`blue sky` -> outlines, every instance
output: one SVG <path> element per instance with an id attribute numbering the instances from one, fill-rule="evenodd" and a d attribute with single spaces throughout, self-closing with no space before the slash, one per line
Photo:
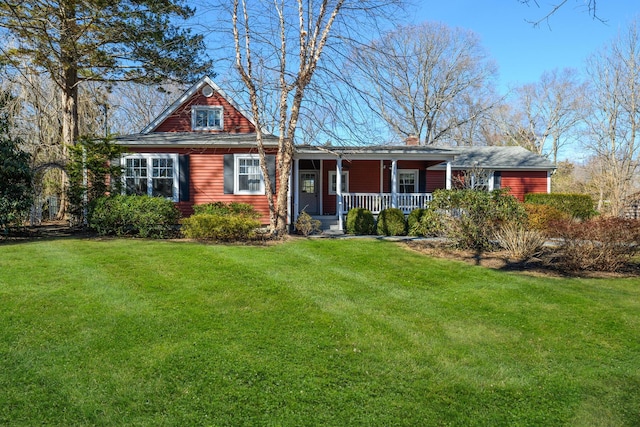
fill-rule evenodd
<path id="1" fill-rule="evenodd" d="M 640 0 L 609 0 L 597 1 L 597 14 L 605 23 L 592 19 L 586 8 L 587 0 L 571 0 L 549 20 L 549 25 L 543 24 L 536 29 L 529 21 L 540 19 L 558 0 L 538 0 L 539 8 L 531 1 L 531 6 L 522 5 L 518 0 L 421 0 L 416 7 L 415 24 L 426 20 L 443 22 L 451 27 L 462 27 L 472 30 L 480 36 L 483 45 L 498 64 L 500 75 L 500 86 L 504 92 L 509 86 L 535 82 L 545 70 L 569 67 L 582 71 L 585 59 L 615 38 L 620 29 L 625 29 L 632 20 L 640 16 Z"/>

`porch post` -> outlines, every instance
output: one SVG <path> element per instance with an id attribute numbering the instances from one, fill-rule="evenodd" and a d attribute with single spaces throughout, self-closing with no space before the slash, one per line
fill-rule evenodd
<path id="1" fill-rule="evenodd" d="M 299 159 L 295 157 L 293 167 L 290 178 L 290 182 L 292 183 L 293 191 L 292 198 L 293 196 L 293 215 L 292 213 L 293 220 L 290 224 L 296 223 L 299 213 Z"/>
<path id="2" fill-rule="evenodd" d="M 446 189 L 449 190 L 452 188 L 452 168 L 451 161 L 447 161 L 446 166 Z"/>
<path id="3" fill-rule="evenodd" d="M 392 163 L 391 186 L 391 201 L 393 209 L 398 207 L 397 198 L 397 159 L 392 159 Z"/>
<path id="4" fill-rule="evenodd" d="M 336 207 L 338 218 L 338 224 L 339 230 L 343 230 L 343 206 L 342 183 L 342 158 L 337 156 L 336 165 Z"/>
<path id="5" fill-rule="evenodd" d="M 551 171 L 547 171 L 547 193 L 551 193 Z"/>

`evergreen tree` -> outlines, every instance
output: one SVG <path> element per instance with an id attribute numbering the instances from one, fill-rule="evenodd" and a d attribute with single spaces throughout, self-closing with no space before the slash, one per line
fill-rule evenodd
<path id="1" fill-rule="evenodd" d="M 0 28 L 4 28 L 10 37 L 6 41 L 6 48 L 0 50 L 0 62 L 6 61 L 17 67 L 31 67 L 48 73 L 60 89 L 63 107 L 62 140 L 66 145 L 74 145 L 78 138 L 78 85 L 82 81 L 118 82 L 122 81 L 155 82 L 168 78 L 187 82 L 209 70 L 210 62 L 203 59 L 201 55 L 204 47 L 202 36 L 192 34 L 189 29 L 179 28 L 179 21 L 191 17 L 196 11 L 180 0 L 4 0 L 0 4 Z"/>
<path id="2" fill-rule="evenodd" d="M 0 230 L 4 230 L 8 225 L 16 222 L 26 216 L 32 204 L 32 188 L 31 184 L 32 176 L 29 161 L 31 156 L 19 148 L 19 140 L 12 138 L 9 131 L 10 119 L 8 114 L 1 108 L 6 102 L 6 94 L 2 94 L 2 99 L 0 99 Z"/>

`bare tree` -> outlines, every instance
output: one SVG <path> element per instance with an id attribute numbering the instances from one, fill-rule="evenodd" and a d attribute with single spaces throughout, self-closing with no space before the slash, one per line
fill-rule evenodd
<path id="1" fill-rule="evenodd" d="M 633 24 L 606 48 L 589 58 L 587 71 L 591 81 L 592 90 L 589 97 L 592 107 L 587 122 L 587 133 L 585 137 L 585 148 L 594 155 L 595 177 L 599 184 L 599 208 L 608 210 L 615 215 L 621 214 L 625 199 L 631 188 L 635 174 L 639 169 L 640 143 L 640 34 L 637 21 Z"/>
<path id="2" fill-rule="evenodd" d="M 235 51 L 235 65 L 248 94 L 251 113 L 256 124 L 256 138 L 270 211 L 270 225 L 274 235 L 285 235 L 287 225 L 289 178 L 291 171 L 295 137 L 302 104 L 327 44 L 331 38 L 340 33 L 335 27 L 348 28 L 359 15 L 373 16 L 384 13 L 383 6 L 395 3 L 395 0 L 308 0 L 264 2 L 260 0 L 234 0 L 232 10 L 232 27 Z M 271 193 L 276 184 L 271 181 L 267 168 L 265 148 L 263 142 L 264 128 L 270 123 L 264 102 L 266 93 L 277 100 L 276 128 L 275 132 L 279 138 L 276 163 L 278 187 L 277 194 Z M 265 84 L 263 68 L 270 68 L 274 77 L 271 84 Z"/>
<path id="3" fill-rule="evenodd" d="M 579 81 L 577 71 L 572 69 L 564 69 L 560 71 L 556 70 L 543 73 L 539 82 L 525 85 L 517 89 L 517 98 L 515 104 L 520 123 L 516 125 L 521 131 L 526 129 L 526 134 L 532 136 L 525 148 L 542 155 L 548 155 L 556 164 L 559 151 L 565 146 L 571 135 L 576 129 L 583 116 L 585 84 Z M 511 134 L 518 134 L 512 130 Z"/>
<path id="4" fill-rule="evenodd" d="M 477 36 L 471 31 L 457 28 L 452 29 L 441 23 L 426 22 L 416 26 L 399 27 L 366 46 L 360 47 L 353 52 L 353 63 L 361 77 L 362 98 L 376 115 L 389 125 L 395 134 L 404 140 L 411 135 L 417 135 L 424 146 L 443 142 L 451 145 L 455 130 L 475 120 L 495 105 L 492 84 L 498 70 L 493 61 L 489 59 Z"/>
<path id="5" fill-rule="evenodd" d="M 568 0 L 557 0 L 556 2 L 549 4 L 545 4 L 545 8 L 544 15 L 540 18 L 530 21 L 535 26 L 539 26 L 543 23 L 549 24 L 550 18 L 554 15 L 570 1 Z M 574 0 L 574 2 L 580 5 L 582 9 L 595 19 L 602 20 L 597 13 L 597 0 Z M 540 8 L 540 4 L 538 0 L 517 0 L 521 3 L 529 6 L 533 5 Z"/>

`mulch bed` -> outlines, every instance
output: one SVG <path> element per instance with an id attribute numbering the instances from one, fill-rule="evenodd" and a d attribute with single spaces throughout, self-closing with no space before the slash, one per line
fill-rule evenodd
<path id="1" fill-rule="evenodd" d="M 636 277 L 640 276 L 640 260 L 629 265 L 621 271 L 617 272 L 587 271 L 563 271 L 554 259 L 554 251 L 550 248 L 546 248 L 543 252 L 533 259 L 524 261 L 511 259 L 506 251 L 479 252 L 457 249 L 450 244 L 441 240 L 426 240 L 410 240 L 405 242 L 410 249 L 433 257 L 461 261 L 471 264 L 502 271 L 513 271 L 535 276 L 554 277 L 612 278 Z"/>

